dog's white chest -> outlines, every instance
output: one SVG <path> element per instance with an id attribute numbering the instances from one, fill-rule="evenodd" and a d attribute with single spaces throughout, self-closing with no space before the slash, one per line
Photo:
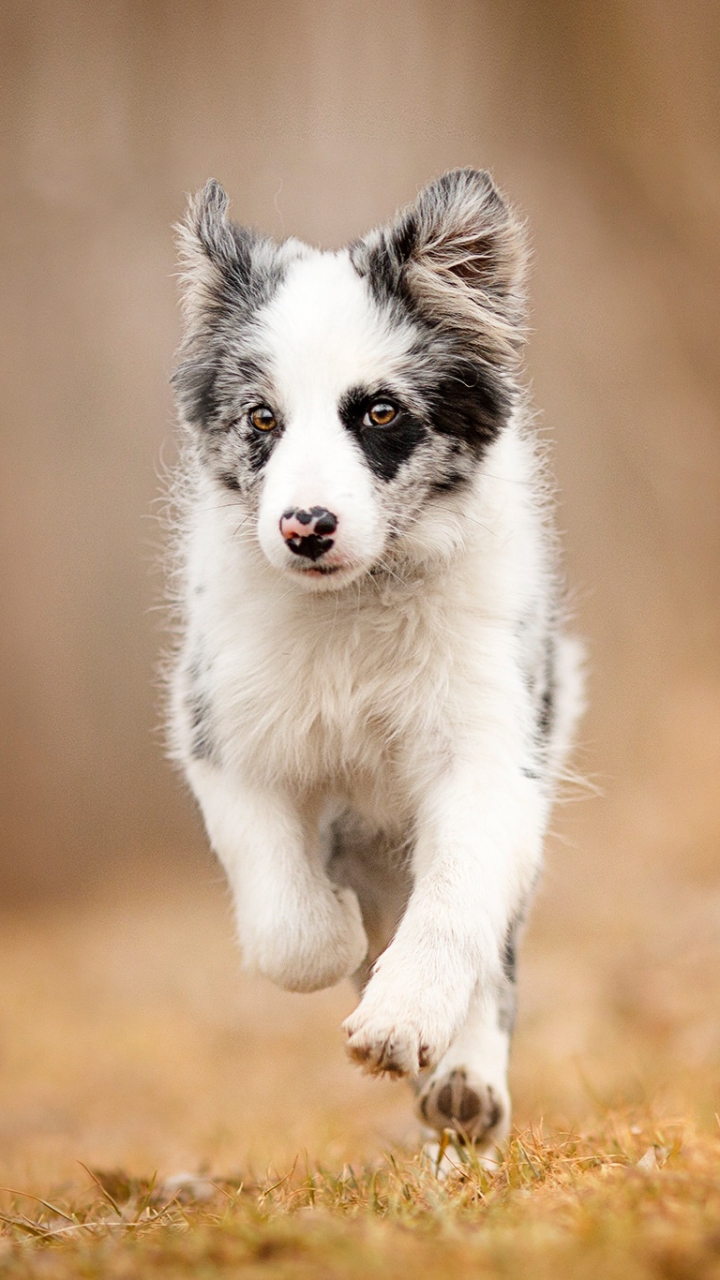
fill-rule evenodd
<path id="1" fill-rule="evenodd" d="M 414 775 L 434 758 L 439 768 L 448 751 L 443 736 L 443 711 L 448 683 L 450 656 L 431 604 L 412 593 L 384 605 L 378 590 L 369 601 L 293 598 L 262 600 L 255 595 L 245 601 L 232 619 L 217 612 L 209 638 L 215 651 L 210 698 L 223 757 L 234 769 L 283 782 L 296 791 L 334 791 L 363 808 L 396 809 L 401 795 L 407 796 Z"/>

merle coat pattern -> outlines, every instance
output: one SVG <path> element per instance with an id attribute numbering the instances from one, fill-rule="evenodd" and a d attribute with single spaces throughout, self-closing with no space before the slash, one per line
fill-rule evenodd
<path id="1" fill-rule="evenodd" d="M 485 173 L 459 169 L 430 184 L 394 222 L 337 253 L 322 253 L 292 239 L 278 245 L 229 221 L 225 192 L 213 181 L 191 202 L 182 235 L 185 335 L 174 380 L 182 423 L 183 456 L 178 479 L 181 637 L 172 677 L 171 736 L 232 889 L 244 963 L 291 991 L 313 991 L 354 975 L 362 998 L 345 1025 L 348 1053 L 364 1070 L 412 1078 L 422 1119 L 434 1130 L 452 1127 L 488 1151 L 507 1134 L 511 1109 L 505 1076 L 513 1021 L 516 941 L 538 875 L 544 830 L 581 695 L 573 644 L 560 634 L 555 545 L 520 367 L 523 336 L 525 251 L 522 225 Z"/>

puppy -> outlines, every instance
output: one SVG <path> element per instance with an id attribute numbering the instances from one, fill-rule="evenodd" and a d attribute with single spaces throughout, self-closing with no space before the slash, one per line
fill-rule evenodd
<path id="1" fill-rule="evenodd" d="M 191 201 L 181 234 L 185 334 L 174 379 L 182 426 L 182 456 L 177 483 L 182 634 L 171 681 L 171 737 L 231 886 L 244 963 L 290 991 L 314 991 L 353 976 L 362 998 L 345 1025 L 349 1056 L 366 1071 L 409 1077 L 416 1085 L 419 1115 L 431 1129 L 453 1129 L 485 1151 L 503 1140 L 511 1118 L 506 1076 L 514 1016 L 516 946 L 538 873 L 549 810 L 581 699 L 576 651 L 560 632 L 557 554 L 548 516 L 546 486 L 520 377 L 526 256 L 522 224 L 485 173 L 466 169 L 441 176 L 390 223 L 339 252 L 323 253 L 292 239 L 277 244 L 228 220 L 226 194 L 213 180 Z"/>

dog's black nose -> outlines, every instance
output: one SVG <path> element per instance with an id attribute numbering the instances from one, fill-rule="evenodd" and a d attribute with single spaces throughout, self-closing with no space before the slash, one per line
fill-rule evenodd
<path id="1" fill-rule="evenodd" d="M 285 512 L 280 520 L 280 531 L 289 550 L 295 554 L 316 561 L 333 546 L 334 538 L 327 536 L 335 532 L 338 522 L 336 516 L 324 508 L 316 506 L 309 509 L 291 509 Z"/>

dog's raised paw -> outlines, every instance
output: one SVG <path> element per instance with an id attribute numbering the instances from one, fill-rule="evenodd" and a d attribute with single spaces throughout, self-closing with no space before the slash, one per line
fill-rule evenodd
<path id="1" fill-rule="evenodd" d="M 363 1003 L 342 1024 L 347 1036 L 347 1051 L 351 1059 L 366 1073 L 416 1077 L 420 1072 L 433 1066 L 439 1059 L 445 1047 L 438 1039 L 423 1031 L 419 1021 L 410 1018 L 391 1020 L 378 1015 L 373 1016 L 363 1008 Z"/>
<path id="2" fill-rule="evenodd" d="M 415 1077 L 436 1067 L 457 1033 L 467 1010 L 466 1002 L 453 1001 L 452 994 L 431 983 L 415 984 L 415 989 L 408 993 L 404 963 L 390 962 L 391 947 L 378 963 L 358 1007 L 342 1024 L 347 1036 L 347 1051 L 351 1059 L 367 1073 Z"/>
<path id="3" fill-rule="evenodd" d="M 431 1047 L 425 1042 L 419 1030 L 411 1024 L 399 1022 L 392 1026 L 363 1021 L 358 1023 L 352 1016 L 343 1025 L 348 1037 L 347 1051 L 351 1059 L 368 1074 L 385 1074 L 397 1076 L 416 1076 L 430 1061 Z"/>
<path id="4" fill-rule="evenodd" d="M 500 1090 L 482 1081 L 463 1066 L 433 1077 L 422 1087 L 417 1103 L 418 1113 L 425 1123 L 439 1132 L 449 1128 L 470 1141 L 483 1145 L 501 1142 L 507 1134 L 509 1126 L 509 1103 Z"/>

